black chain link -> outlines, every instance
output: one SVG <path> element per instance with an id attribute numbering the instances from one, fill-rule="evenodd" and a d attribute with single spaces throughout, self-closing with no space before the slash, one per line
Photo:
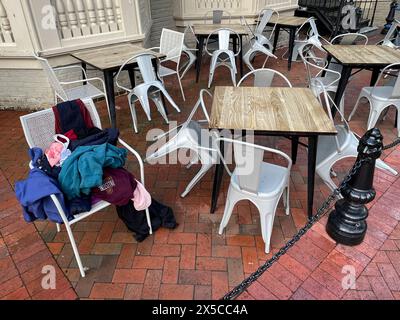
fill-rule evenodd
<path id="1" fill-rule="evenodd" d="M 400 138 L 395 139 L 392 143 L 391 143 L 387 145 L 386 144 L 383 148 L 383 150 L 386 150 L 394 147 L 400 144 Z"/>
<path id="2" fill-rule="evenodd" d="M 332 206 L 332 203 L 340 193 L 347 184 L 357 172 L 363 163 L 369 160 L 365 159 L 358 160 L 338 188 L 333 191 L 328 197 L 317 211 L 315 215 L 309 219 L 306 225 L 297 232 L 295 236 L 284 245 L 272 258 L 267 261 L 246 279 L 223 297 L 222 300 L 230 300 L 235 298 L 243 292 L 254 282 L 268 269 L 286 253 L 294 244 L 298 242 L 305 233 L 317 222 L 325 215 Z"/>

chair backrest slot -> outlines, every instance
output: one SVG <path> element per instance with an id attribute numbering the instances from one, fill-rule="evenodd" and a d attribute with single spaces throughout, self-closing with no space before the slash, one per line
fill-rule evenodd
<path id="1" fill-rule="evenodd" d="M 180 59 L 184 42 L 185 34 L 180 32 L 164 28 L 163 28 L 161 37 L 160 42 L 160 52 L 166 54 L 166 59 L 173 61 L 179 64 Z"/>
<path id="2" fill-rule="evenodd" d="M 59 80 L 55 72 L 51 66 L 50 65 L 47 59 L 35 55 L 35 58 L 38 60 L 47 76 L 50 83 L 50 84 L 55 92 L 65 101 L 67 101 L 68 97 L 64 89 L 61 85 Z"/>

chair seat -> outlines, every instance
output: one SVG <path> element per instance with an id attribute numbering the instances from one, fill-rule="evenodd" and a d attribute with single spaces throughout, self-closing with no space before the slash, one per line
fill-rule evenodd
<path id="1" fill-rule="evenodd" d="M 189 134 L 188 138 L 195 144 L 197 144 L 201 146 L 211 148 L 213 147 L 212 142 L 213 137 L 210 133 L 206 136 L 204 132 L 202 134 L 202 130 L 208 128 L 208 123 L 205 123 L 206 126 L 202 126 L 201 122 L 195 121 L 190 121 L 187 127 Z M 208 142 L 203 140 L 207 138 L 208 138 Z"/>
<path id="2" fill-rule="evenodd" d="M 104 96 L 104 93 L 93 85 L 89 83 L 85 85 L 75 87 L 65 90 L 69 100 L 81 99 L 88 98 L 96 98 L 102 96 Z"/>
<path id="3" fill-rule="evenodd" d="M 313 78 L 314 81 L 313 86 L 318 87 L 318 82 L 315 81 L 318 80 L 322 82 L 324 86 L 326 91 L 332 91 L 336 92 L 338 82 L 335 83 L 337 84 L 331 85 L 330 85 L 335 79 L 327 75 L 328 76 L 323 77 L 319 77 Z"/>
<path id="4" fill-rule="evenodd" d="M 159 68 L 159 73 L 160 77 L 164 77 L 167 76 L 178 73 L 174 70 L 164 66 L 160 65 Z"/>
<path id="5" fill-rule="evenodd" d="M 379 87 L 369 87 L 364 87 L 362 90 L 363 93 L 370 96 L 375 99 L 380 100 L 386 100 L 390 101 L 391 100 L 396 101 L 400 100 L 400 98 L 390 98 L 390 95 L 391 97 L 393 91 L 393 87 L 389 86 L 383 86 Z M 372 93 L 371 95 L 372 91 L 373 89 L 373 95 Z"/>
<path id="6" fill-rule="evenodd" d="M 317 155 L 317 165 L 318 165 L 329 158 L 334 154 L 338 153 L 336 141 L 335 136 L 320 136 L 318 140 Z M 341 125 L 334 126 L 338 133 L 336 137 L 338 138 L 339 145 L 342 150 L 350 141 L 352 134 L 347 131 L 345 127 Z"/>
<path id="7" fill-rule="evenodd" d="M 265 197 L 267 198 L 275 196 L 279 193 L 286 187 L 288 174 L 289 172 L 287 168 L 273 164 L 265 162 L 261 163 L 260 176 L 260 180 L 258 190 L 258 195 L 261 197 Z M 232 175 L 231 182 L 234 187 L 238 190 L 240 190 L 238 178 L 237 174 L 235 173 L 237 169 L 236 168 Z"/>

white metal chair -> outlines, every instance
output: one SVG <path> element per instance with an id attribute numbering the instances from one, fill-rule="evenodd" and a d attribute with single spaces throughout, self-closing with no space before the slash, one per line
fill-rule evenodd
<path id="1" fill-rule="evenodd" d="M 187 186 L 181 197 L 185 197 L 200 180 L 217 161 L 218 157 L 215 149 L 213 149 L 211 144 L 212 136 L 208 130 L 209 118 L 204 99 L 207 96 L 212 97 L 211 93 L 204 89 L 200 91 L 200 96 L 188 118 L 183 124 L 155 138 L 154 140 L 158 140 L 167 136 L 176 133 L 166 143 L 157 149 L 157 151 L 150 155 L 145 160 L 147 163 L 181 149 L 187 149 L 192 150 L 195 154 L 189 166 L 200 160 L 201 166 L 199 171 Z M 192 120 L 199 108 L 200 106 L 205 118 L 204 120 Z"/>
<path id="2" fill-rule="evenodd" d="M 230 71 L 233 84 L 236 86 L 236 79 L 237 69 L 235 59 L 240 53 L 241 44 L 241 40 L 239 35 L 233 30 L 228 28 L 221 28 L 212 32 L 208 37 L 206 41 L 205 50 L 207 54 L 211 56 L 210 71 L 209 77 L 208 88 L 210 88 L 213 80 L 215 69 L 220 66 L 226 66 Z M 216 34 L 218 35 L 218 42 L 219 48 L 211 53 L 209 50 L 208 45 L 210 38 Z M 231 34 L 238 38 L 239 49 L 235 54 L 229 47 Z"/>
<path id="3" fill-rule="evenodd" d="M 55 134 L 55 120 L 52 108 L 36 112 L 20 117 L 22 126 L 26 140 L 30 148 L 38 147 L 44 150 L 53 142 L 53 137 Z M 64 211 L 56 196 L 52 195 L 51 197 L 58 211 L 66 228 L 78 266 L 81 276 L 85 278 L 85 273 L 88 269 L 83 267 L 83 266 L 71 227 L 74 224 L 90 216 L 95 213 L 104 209 L 110 205 L 108 202 L 102 201 L 94 205 L 90 211 L 74 216 L 74 219 L 70 221 L 67 219 Z M 91 116 L 93 123 L 96 127 L 101 128 L 101 122 L 95 106 L 91 98 L 83 100 Z M 140 181 L 144 186 L 144 167 L 143 162 L 139 154 L 125 142 L 121 139 L 119 139 L 119 143 L 131 153 L 138 161 L 140 168 Z M 149 212 L 150 211 L 146 210 L 146 217 L 150 230 L 150 234 L 152 234 L 152 230 Z M 61 229 L 59 224 L 57 224 L 57 230 L 59 233 Z"/>
<path id="4" fill-rule="evenodd" d="M 367 45 L 368 43 L 368 38 L 366 35 L 359 33 L 343 33 L 345 34 L 340 34 L 334 37 L 330 42 L 331 44 L 336 45 L 356 45 L 354 44 L 363 45 Z"/>
<path id="5" fill-rule="evenodd" d="M 398 30 L 400 30 L 400 21 L 398 20 L 394 20 L 390 28 L 385 36 L 383 40 L 380 41 L 376 44 L 378 44 L 386 46 L 393 48 L 399 48 L 400 44 L 400 33 Z M 397 31 L 397 36 L 396 34 L 395 36 L 396 32 Z"/>
<path id="6" fill-rule="evenodd" d="M 157 50 L 167 56 L 160 60 L 160 64 L 158 74 L 162 78 L 173 75 L 177 76 L 180 87 L 183 100 L 186 100 L 181 80 L 182 76 L 180 74 L 180 62 L 183 50 L 184 44 L 184 40 L 185 34 L 180 32 L 164 28 L 163 27 L 160 42 L 160 46 L 148 49 L 153 51 Z M 175 69 L 172 69 L 163 65 L 166 62 L 175 63 Z"/>
<path id="7" fill-rule="evenodd" d="M 35 58 L 39 61 L 55 93 L 55 104 L 57 104 L 59 100 L 65 101 L 88 98 L 93 99 L 104 97 L 107 105 L 108 114 L 111 122 L 111 118 L 105 86 L 103 79 L 97 77 L 87 78 L 86 70 L 80 65 L 75 65 L 53 68 L 52 68 L 47 59 L 37 56 L 39 55 L 34 54 Z M 74 69 L 82 72 L 83 78 L 82 80 L 66 81 L 59 81 L 59 80 L 56 74 L 57 71 L 74 70 Z M 98 82 L 103 91 L 97 88 L 92 82 Z"/>
<path id="8" fill-rule="evenodd" d="M 330 43 L 326 39 L 321 36 L 316 25 L 316 19 L 313 17 L 308 18 L 299 28 L 296 33 L 296 38 L 294 47 L 292 57 L 291 56 L 292 61 L 297 61 L 299 54 L 302 50 L 303 47 L 309 44 L 313 45 L 321 51 L 323 51 L 322 44 L 321 40 L 326 43 Z M 306 25 L 309 25 L 309 29 L 307 33 L 307 37 L 303 39 L 300 38 L 300 33 Z"/>
<path id="9" fill-rule="evenodd" d="M 350 126 L 342 116 L 342 124 L 337 124 L 335 125 L 331 111 L 334 106 L 340 115 L 341 112 L 334 103 L 332 98 L 329 96 L 322 83 L 320 83 L 318 88 L 323 88 L 322 91 L 313 89 L 315 95 L 326 109 L 328 116 L 334 125 L 338 133 L 336 136 L 323 136 L 319 137 L 317 151 L 316 172 L 327 186 L 332 190 L 337 188 L 336 184 L 332 181 L 331 175 L 335 175 L 332 169 L 335 163 L 343 159 L 352 157 L 356 158 L 358 155 L 359 136 L 352 132 Z M 398 175 L 396 171 L 380 159 L 378 159 L 376 163 L 376 167 L 384 170 L 394 175 Z M 317 78 L 316 82 L 321 82 Z"/>
<path id="10" fill-rule="evenodd" d="M 184 34 L 185 34 L 183 46 L 183 53 L 187 56 L 188 60 L 186 64 L 183 66 L 181 66 L 181 70 L 180 71 L 184 70 L 183 71 L 181 75 L 181 79 L 185 76 L 188 71 L 195 63 L 197 59 L 197 56 L 193 52 L 198 50 L 196 48 L 192 48 L 188 42 L 188 38 L 190 34 L 193 40 L 194 41 L 198 43 L 198 40 L 194 32 L 193 27 L 189 24 L 185 29 Z"/>
<path id="11" fill-rule="evenodd" d="M 327 59 L 316 57 L 312 49 L 314 45 L 308 44 L 303 46 L 299 52 L 301 58 L 305 66 L 307 74 L 309 86 L 311 88 L 318 91 L 320 95 L 324 90 L 332 94 L 335 94 L 337 90 L 339 81 L 341 77 L 341 73 L 337 71 L 328 68 L 328 64 L 326 60 Z M 340 104 L 340 109 L 342 115 L 344 112 L 344 104 L 343 99 Z M 323 87 L 320 85 L 323 84 Z"/>
<path id="12" fill-rule="evenodd" d="M 143 108 L 149 121 L 151 121 L 149 97 L 153 100 L 158 110 L 166 122 L 169 123 L 161 97 L 161 92 L 176 110 L 180 112 L 179 108 L 166 90 L 162 82 L 158 79 L 151 60 L 155 58 L 158 64 L 159 60 L 155 54 L 150 52 L 148 53 L 143 53 L 135 55 L 127 60 L 121 67 L 115 78 L 116 86 L 124 90 L 128 93 L 128 102 L 130 107 L 133 123 L 134 131 L 138 134 L 136 113 L 135 106 L 135 102 L 139 101 Z M 125 68 L 126 65 L 133 61 L 136 61 L 143 79 L 143 83 L 136 85 L 132 90 L 120 84 L 119 79 L 121 73 Z"/>
<path id="13" fill-rule="evenodd" d="M 219 229 L 219 234 L 222 234 L 230 219 L 234 207 L 236 203 L 242 200 L 249 200 L 258 208 L 260 216 L 262 236 L 265 243 L 265 252 L 269 254 L 270 248 L 270 241 L 276 209 L 280 199 L 282 196 L 286 210 L 286 214 L 290 215 L 289 187 L 292 162 L 291 158 L 284 153 L 278 150 L 237 140 L 217 137 L 215 141 L 218 152 L 226 169 L 231 177 L 224 213 Z M 218 147 L 220 141 L 227 143 L 232 143 L 233 147 L 235 163 L 235 170 L 231 172 L 224 157 Z M 269 152 L 283 157 L 287 162 L 286 167 L 269 163 L 263 161 L 264 156 L 264 152 Z"/>
<path id="14" fill-rule="evenodd" d="M 255 70 L 251 62 L 258 53 L 265 54 L 267 57 L 262 67 L 264 67 L 269 57 L 278 58 L 272 53 L 273 47 L 271 40 L 275 30 L 277 22 L 279 18 L 279 14 L 277 11 L 270 9 L 264 9 L 259 13 L 258 22 L 253 32 L 252 28 L 248 24 L 245 18 L 241 17 L 242 22 L 247 26 L 251 34 L 251 38 L 248 42 L 245 49 L 244 48 L 243 60 L 250 70 Z M 264 31 L 268 23 L 271 19 L 274 14 L 277 18 L 269 37 L 264 35 Z"/>
<path id="15" fill-rule="evenodd" d="M 205 24 L 210 20 L 212 21 L 212 24 L 221 24 L 224 18 L 225 19 L 229 19 L 229 25 L 231 22 L 232 16 L 230 12 L 225 10 L 211 10 L 209 11 L 208 11 L 204 14 L 203 19 Z M 210 16 L 211 16 L 212 19 L 210 19 Z"/>
<path id="16" fill-rule="evenodd" d="M 251 71 L 245 75 L 243 77 L 239 82 L 237 86 L 238 87 L 240 87 L 245 80 L 251 76 L 253 76 L 254 77 L 253 82 L 253 86 L 256 87 L 272 87 L 272 84 L 275 78 L 275 76 L 278 76 L 278 78 L 284 80 L 281 82 L 284 82 L 288 87 L 292 87 L 292 85 L 285 75 L 275 70 L 271 69 L 261 68 L 262 69 L 258 69 Z"/>
<path id="17" fill-rule="evenodd" d="M 379 84 L 384 77 L 386 73 L 390 70 L 392 75 L 395 76 L 392 70 L 400 68 L 400 63 L 396 63 L 388 66 L 383 69 L 374 86 L 372 87 L 364 87 L 361 92 L 353 109 L 349 117 L 349 122 L 357 110 L 357 109 L 362 98 L 366 98 L 370 105 L 370 111 L 368 120 L 367 124 L 367 128 L 369 129 L 373 128 L 376 124 L 382 112 L 387 108 L 391 106 L 396 107 L 397 111 L 397 123 L 400 123 L 400 78 L 397 70 L 397 78 L 392 86 L 388 85 L 379 86 Z M 400 138 L 400 127 L 398 130 L 398 135 Z"/>

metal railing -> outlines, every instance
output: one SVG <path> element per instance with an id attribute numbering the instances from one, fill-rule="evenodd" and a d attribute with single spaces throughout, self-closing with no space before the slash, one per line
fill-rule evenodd
<path id="1" fill-rule="evenodd" d="M 299 0 L 298 3 L 300 7 L 305 7 L 307 12 L 313 15 L 324 24 L 327 29 L 333 34 L 341 33 L 341 22 L 344 15 L 342 12 L 343 7 L 348 4 L 354 4 L 357 9 L 358 15 L 358 29 L 365 27 L 373 27 L 378 0 L 355 0 L 349 3 L 347 0 Z"/>

